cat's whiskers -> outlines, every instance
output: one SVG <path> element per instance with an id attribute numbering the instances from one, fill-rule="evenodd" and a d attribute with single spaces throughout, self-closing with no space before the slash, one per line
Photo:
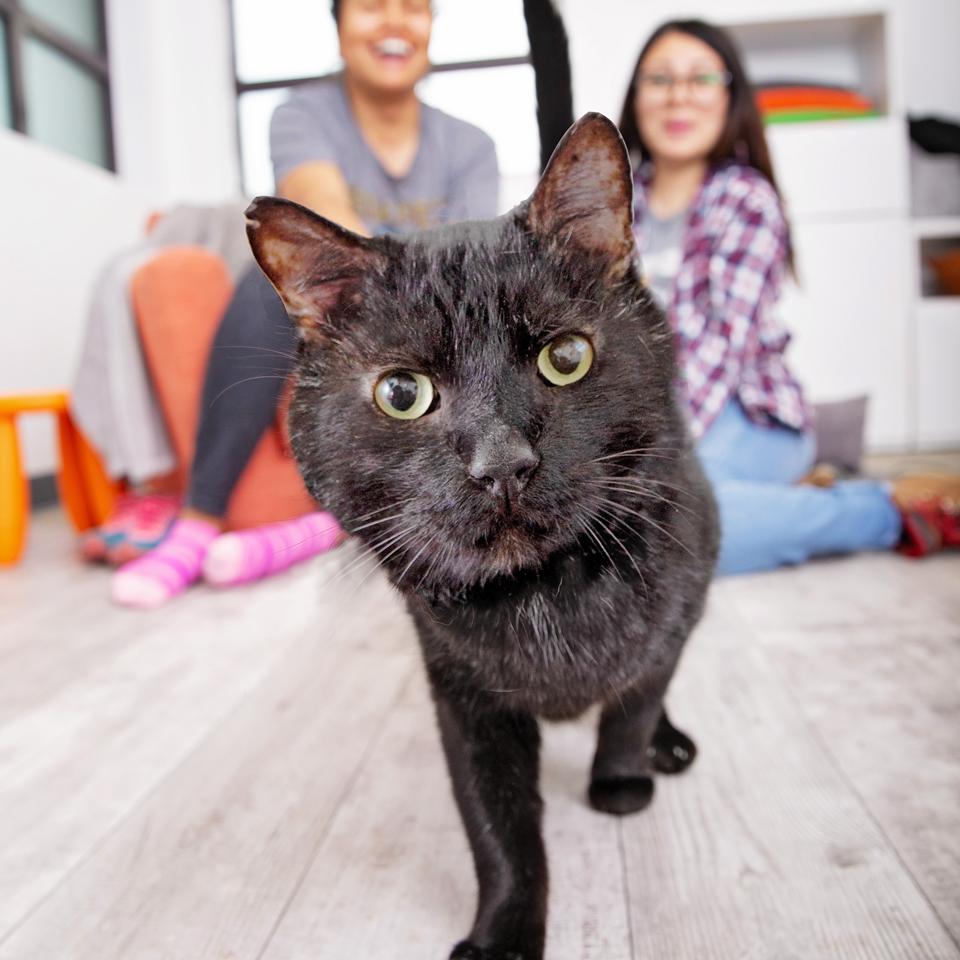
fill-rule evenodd
<path id="1" fill-rule="evenodd" d="M 689 508 L 673 499 L 665 496 L 654 489 L 644 486 L 613 482 L 615 483 L 601 483 L 587 484 L 607 493 L 625 493 L 653 503 L 661 503 L 680 510 L 689 512 Z"/>
<path id="2" fill-rule="evenodd" d="M 388 523 L 404 518 L 405 514 L 401 513 L 371 520 L 358 526 L 352 526 L 349 532 L 353 534 L 357 533 L 362 530 Z"/>
<path id="3" fill-rule="evenodd" d="M 627 557 L 639 577 L 647 602 L 650 599 L 646 581 L 640 568 L 634 556 L 627 548 L 616 534 L 601 520 L 599 514 L 594 518 L 616 543 Z M 597 508 L 598 512 L 610 518 L 610 513 L 609 509 L 598 504 Z"/>
<path id="4" fill-rule="evenodd" d="M 391 503 L 358 516 L 340 518 L 341 523 L 345 528 L 350 524 L 356 523 L 392 509 L 401 509 L 406 506 L 415 501 L 416 497 L 410 497 L 402 501 Z"/>
<path id="5" fill-rule="evenodd" d="M 355 596 L 363 585 L 379 570 L 384 569 L 384 563 L 396 554 L 406 548 L 408 542 L 400 542 L 386 555 L 382 559 L 378 558 L 366 571 L 355 586 L 351 594 L 351 597 Z"/>
<path id="6" fill-rule="evenodd" d="M 407 536 L 407 540 L 402 540 L 393 547 L 390 551 L 379 560 L 379 565 L 385 567 L 386 563 L 396 555 L 405 550 L 414 539 L 419 526 L 419 524 L 411 529 L 409 527 L 404 535 L 414 534 L 411 536 Z M 365 574 L 363 578 L 357 586 L 357 590 L 375 570 L 376 566 Z M 427 544 L 423 545 L 425 549 Z M 417 555 L 422 552 L 422 549 Z M 405 568 L 404 573 L 407 572 Z"/>
<path id="7" fill-rule="evenodd" d="M 676 486 L 647 479 L 633 478 L 594 478 L 587 481 L 587 485 L 595 487 L 605 491 L 628 493 L 640 496 L 655 503 L 662 503 L 687 514 L 690 517 L 699 519 L 700 515 L 687 505 L 679 502 L 674 498 L 667 497 L 650 488 L 648 484 L 656 483 L 678 493 L 685 494 L 685 490 Z"/>
<path id="8" fill-rule="evenodd" d="M 430 533 L 426 541 L 408 563 L 397 579 L 396 584 L 398 588 L 406 573 L 411 569 L 422 554 L 430 545 L 436 542 L 436 534 Z"/>
<path id="9" fill-rule="evenodd" d="M 596 514 L 588 508 L 585 512 L 584 521 L 581 528 L 589 535 L 600 548 L 603 553 L 607 556 L 614 574 L 623 582 L 625 581 L 619 568 L 600 537 L 590 526 L 590 521 L 597 518 Z"/>
<path id="10" fill-rule="evenodd" d="M 603 505 L 608 508 L 615 507 L 622 512 L 628 513 L 641 519 L 645 518 L 643 513 L 617 501 L 605 496 L 601 493 L 588 494 L 588 498 L 592 503 Z M 630 528 L 637 532 L 635 527 L 631 526 Z M 644 540 L 645 545 L 648 542 Z"/>
<path id="11" fill-rule="evenodd" d="M 312 540 L 327 534 L 329 527 L 313 532 L 304 538 L 286 546 L 278 549 L 278 554 L 295 548 Z M 352 533 L 358 530 L 399 519 L 403 516 L 402 512 L 395 515 L 377 520 L 354 528 L 350 531 L 344 532 Z M 389 509 L 395 509 L 398 504 L 392 504 L 380 510 Z M 373 514 L 368 514 L 364 516 L 370 516 Z M 342 527 L 344 524 L 337 524 Z"/>
<path id="12" fill-rule="evenodd" d="M 621 511 L 633 514 L 644 522 L 654 527 L 669 538 L 691 556 L 695 556 L 685 544 L 684 544 L 665 527 L 647 514 L 630 508 L 625 505 L 613 500 L 609 500 L 610 505 Z"/>
<path id="13" fill-rule="evenodd" d="M 659 446 L 655 448 L 634 448 L 627 450 L 609 454 L 589 460 L 588 463 L 599 463 L 605 461 L 622 457 L 632 456 L 637 457 L 648 457 L 654 459 L 662 459 L 673 460 L 677 458 L 665 456 L 661 454 L 676 453 L 680 452 L 680 448 L 668 448 Z"/>
<path id="14" fill-rule="evenodd" d="M 441 565 L 441 559 L 445 562 L 447 555 L 452 549 L 452 542 L 448 539 L 441 543 L 440 548 L 416 585 L 416 589 L 420 589 L 428 580 L 437 566 Z"/>
<path id="15" fill-rule="evenodd" d="M 266 353 L 295 361 L 299 359 L 295 352 L 287 351 L 251 344 L 220 344 L 211 349 L 221 351 L 232 351 L 243 350 L 254 351 L 249 357 L 261 353 Z"/>
<path id="16" fill-rule="evenodd" d="M 339 580 L 345 579 L 347 575 L 371 559 L 375 561 L 373 569 L 380 565 L 387 557 L 381 558 L 378 552 L 389 547 L 411 533 L 417 528 L 418 524 L 413 523 L 398 531 L 387 531 L 385 535 L 368 545 L 364 545 L 359 556 L 347 563 L 327 585 L 331 585 Z"/>
<path id="17" fill-rule="evenodd" d="M 211 407 L 216 403 L 228 392 L 232 389 L 246 383 L 258 380 L 271 379 L 287 380 L 287 374 L 272 373 L 274 374 L 264 374 L 248 377 L 234 382 L 230 384 L 218 393 L 210 402 L 209 407 Z"/>
<path id="18" fill-rule="evenodd" d="M 622 482 L 664 487 L 677 493 L 688 495 L 689 491 L 685 488 L 665 480 L 645 475 L 639 475 L 635 473 L 628 473 L 624 474 L 604 475 L 597 477 L 592 477 L 587 479 L 596 480 Z"/>

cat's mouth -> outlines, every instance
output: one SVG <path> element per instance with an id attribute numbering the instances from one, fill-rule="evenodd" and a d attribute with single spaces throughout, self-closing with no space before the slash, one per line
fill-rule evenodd
<path id="1" fill-rule="evenodd" d="M 473 536 L 469 545 L 474 561 L 488 573 L 504 574 L 541 563 L 544 557 L 546 536 L 548 529 L 528 520 L 523 522 L 516 518 L 498 518 L 486 530 Z"/>
<path id="2" fill-rule="evenodd" d="M 498 515 L 484 531 L 474 536 L 472 544 L 476 549 L 488 549 L 505 540 L 535 542 L 543 536 L 547 528 L 527 518 L 521 518 L 514 514 Z"/>

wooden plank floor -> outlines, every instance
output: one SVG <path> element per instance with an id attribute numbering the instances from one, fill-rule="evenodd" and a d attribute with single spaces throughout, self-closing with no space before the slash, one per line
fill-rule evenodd
<path id="1" fill-rule="evenodd" d="M 349 547 L 276 580 L 239 591 L 196 590 L 167 609 L 147 614 L 113 609 L 106 600 L 107 574 L 73 560 L 70 534 L 57 511 L 38 515 L 23 564 L 0 574 L 0 960 L 439 960 L 469 925 L 475 889 L 466 844 L 451 799 L 412 631 L 398 599 L 374 571 L 344 569 L 356 553 Z M 685 657 L 670 697 L 673 718 L 699 741 L 700 757 L 687 776 L 658 780 L 656 803 L 643 814 L 620 821 L 592 813 L 582 799 L 593 745 L 593 718 L 546 728 L 542 779 L 552 883 L 547 957 L 551 960 L 784 960 L 960 957 L 960 554 L 917 563 L 873 554 L 715 584 L 706 618 Z"/>

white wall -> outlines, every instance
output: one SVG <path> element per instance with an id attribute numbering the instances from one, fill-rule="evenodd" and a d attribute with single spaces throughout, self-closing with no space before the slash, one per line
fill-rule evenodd
<path id="1" fill-rule="evenodd" d="M 152 204 L 149 195 L 126 185 L 105 171 L 41 146 L 16 133 L 0 130 L 0 207 L 4 215 L 4 229 L 0 230 L 0 393 L 64 389 L 70 384 L 81 338 L 86 303 L 97 268 L 113 251 L 139 237 Z M 52 472 L 55 463 L 53 433 L 47 415 L 21 417 L 21 434 L 27 466 L 32 475 Z"/>
<path id="2" fill-rule="evenodd" d="M 70 385 L 79 349 L 88 297 L 98 268 L 111 254 L 141 238 L 147 213 L 179 201 L 214 202 L 238 194 L 239 182 L 227 0 L 167 0 L 148 2 L 109 0 L 107 6 L 116 152 L 119 176 L 48 149 L 20 135 L 0 129 L 0 202 L 4 226 L 0 242 L 0 392 L 63 389 Z M 56 464 L 54 435 L 46 416 L 23 418 L 21 433 L 28 470 L 33 475 L 51 472 Z"/>

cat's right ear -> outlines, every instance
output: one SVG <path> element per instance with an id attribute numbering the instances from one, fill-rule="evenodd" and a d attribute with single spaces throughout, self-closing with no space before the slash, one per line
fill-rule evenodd
<path id="1" fill-rule="evenodd" d="M 247 234 L 256 260 L 281 297 L 291 318 L 298 324 L 305 339 L 315 340 L 321 337 L 323 326 L 330 311 L 344 298 L 356 293 L 364 276 L 382 267 L 386 256 L 371 246 L 368 240 L 294 202 L 274 197 L 257 197 L 246 210 Z"/>
<path id="2" fill-rule="evenodd" d="M 611 277 L 624 277 L 636 260 L 636 248 L 632 229 L 633 207 L 633 186 L 630 162 L 624 142 L 616 126 L 600 113 L 588 113 L 571 126 L 554 151 L 531 198 L 515 211 L 526 228 L 562 249 L 572 246 L 580 251 L 600 257 L 607 265 L 607 274 Z"/>

